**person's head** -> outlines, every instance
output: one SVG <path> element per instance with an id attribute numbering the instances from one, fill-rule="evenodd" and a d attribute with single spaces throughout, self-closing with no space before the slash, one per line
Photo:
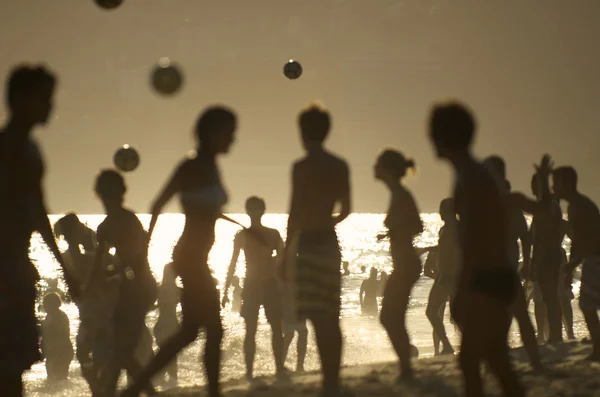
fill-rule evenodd
<path id="1" fill-rule="evenodd" d="M 361 266 L 360 271 L 361 269 L 361 273 L 365 273 L 366 271 L 366 267 L 365 266 Z"/>
<path id="2" fill-rule="evenodd" d="M 232 279 L 232 286 L 235 287 L 239 287 L 240 285 L 240 281 L 238 276 L 233 276 Z"/>
<path id="3" fill-rule="evenodd" d="M 451 159 L 459 155 L 463 155 L 469 153 L 475 134 L 476 128 L 476 122 L 470 110 L 464 105 L 457 102 L 445 102 L 434 105 L 431 112 L 429 120 L 429 136 L 435 148 L 437 157 L 444 159 Z"/>
<path id="4" fill-rule="evenodd" d="M 57 289 L 58 287 L 58 280 L 56 279 L 49 279 L 47 280 L 48 286 L 48 288 L 53 289 Z"/>
<path id="5" fill-rule="evenodd" d="M 382 271 L 380 275 L 381 280 L 382 279 L 386 279 L 388 277 L 387 272 L 383 271 Z"/>
<path id="6" fill-rule="evenodd" d="M 315 101 L 302 110 L 298 117 L 298 124 L 300 129 L 303 145 L 304 143 L 305 148 L 312 146 L 321 146 L 327 137 L 331 127 L 331 118 L 329 112 L 320 104 Z"/>
<path id="7" fill-rule="evenodd" d="M 247 199 L 245 204 L 245 208 L 247 213 L 251 219 L 256 221 L 261 219 L 264 214 L 266 210 L 266 206 L 265 201 L 261 198 L 256 196 L 252 196 Z"/>
<path id="8" fill-rule="evenodd" d="M 200 149 L 213 154 L 220 154 L 228 152 L 234 140 L 235 132 L 237 125 L 237 118 L 233 110 L 223 106 L 213 106 L 206 109 L 199 117 L 196 123 L 195 132 L 197 143 Z"/>
<path id="9" fill-rule="evenodd" d="M 439 213 L 442 221 L 447 222 L 452 220 L 456 220 L 456 212 L 454 200 L 453 198 L 446 198 L 440 202 L 440 206 Z"/>
<path id="10" fill-rule="evenodd" d="M 406 158 L 401 152 L 391 149 L 385 149 L 379 156 L 374 168 L 375 174 L 375 178 L 382 181 L 399 181 L 404 177 L 409 169 L 415 169 L 415 164 L 414 160 Z"/>
<path id="11" fill-rule="evenodd" d="M 54 226 L 54 230 L 57 237 L 62 236 L 69 244 L 77 242 L 75 240 L 81 228 L 82 224 L 78 217 L 75 213 L 71 212 L 72 213 L 68 213 L 56 222 Z"/>
<path id="12" fill-rule="evenodd" d="M 8 80 L 6 98 L 8 106 L 13 117 L 24 120 L 33 125 L 46 123 L 52 109 L 52 101 L 57 79 L 52 73 L 42 66 L 31 66 L 23 65 L 13 69 Z"/>
<path id="13" fill-rule="evenodd" d="M 114 170 L 109 169 L 101 171 L 96 180 L 95 187 L 95 192 L 105 205 L 106 206 L 122 205 L 127 188 L 126 187 L 124 179 L 121 174 Z"/>
<path id="14" fill-rule="evenodd" d="M 46 294 L 43 298 L 43 304 L 44 310 L 48 313 L 54 312 L 58 310 L 62 304 L 61 298 L 60 297 L 57 293 L 53 292 Z"/>
<path id="15" fill-rule="evenodd" d="M 552 174 L 553 184 L 553 188 L 554 192 L 559 199 L 567 199 L 573 196 L 577 191 L 578 175 L 576 171 L 573 167 L 569 166 L 563 166 L 555 169 Z"/>
<path id="16" fill-rule="evenodd" d="M 484 164 L 491 168 L 496 174 L 496 175 L 506 181 L 506 164 L 503 158 L 497 155 L 491 155 L 484 159 Z"/>
<path id="17" fill-rule="evenodd" d="M 377 278 L 378 272 L 378 270 L 376 268 L 372 267 L 370 271 L 370 278 Z"/>
<path id="18" fill-rule="evenodd" d="M 346 271 L 349 267 L 349 262 L 347 261 L 343 261 L 343 267 Z"/>

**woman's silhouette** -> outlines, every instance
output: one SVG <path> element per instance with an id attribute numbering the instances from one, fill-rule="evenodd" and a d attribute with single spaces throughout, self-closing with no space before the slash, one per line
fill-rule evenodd
<path id="1" fill-rule="evenodd" d="M 223 332 L 220 315 L 220 306 L 219 293 L 207 262 L 209 253 L 214 242 L 214 228 L 217 219 L 222 216 L 222 207 L 226 204 L 228 197 L 221 183 L 220 173 L 216 163 L 217 156 L 228 152 L 234 140 L 234 134 L 236 127 L 236 117 L 232 111 L 224 107 L 211 107 L 201 114 L 195 129 L 198 145 L 197 153 L 194 157 L 183 161 L 159 196 L 153 206 L 149 231 L 151 235 L 163 207 L 173 196 L 178 195 L 186 218 L 184 230 L 174 250 L 173 256 L 175 269 L 181 278 L 183 286 L 181 298 L 183 320 L 180 330 L 161 348 L 156 356 L 143 371 L 136 381 L 123 395 L 128 396 L 137 396 L 141 391 L 143 385 L 175 358 L 178 352 L 196 339 L 200 328 L 206 328 L 206 343 L 204 360 L 207 372 L 209 397 L 220 396 L 219 379 L 219 371 L 221 356 L 221 343 Z"/>

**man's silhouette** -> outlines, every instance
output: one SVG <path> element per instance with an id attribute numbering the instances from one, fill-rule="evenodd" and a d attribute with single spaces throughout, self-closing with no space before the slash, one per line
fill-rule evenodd
<path id="1" fill-rule="evenodd" d="M 451 306 L 452 314 L 462 332 L 462 339 L 459 362 L 464 376 L 467 397 L 480 397 L 483 393 L 481 374 L 481 365 L 484 361 L 500 382 L 505 396 L 516 397 L 524 396 L 524 391 L 510 362 L 507 340 L 511 321 L 510 307 L 514 300 L 519 283 L 517 273 L 509 257 L 509 211 L 506 191 L 488 169 L 475 159 L 471 153 L 471 145 L 475 134 L 476 124 L 472 114 L 463 105 L 451 102 L 436 105 L 430 114 L 429 134 L 438 157 L 447 161 L 453 166 L 456 178 L 454 198 L 460 222 L 460 238 L 462 261 L 457 281 L 456 295 Z"/>
<path id="2" fill-rule="evenodd" d="M 333 396 L 340 392 L 339 378 L 342 346 L 342 336 L 339 322 L 341 285 L 341 255 L 335 227 L 349 215 L 351 206 L 349 168 L 345 161 L 325 150 L 323 144 L 330 131 L 330 117 L 328 112 L 317 105 L 312 105 L 300 113 L 298 121 L 303 145 L 307 155 L 294 164 L 292 174 L 292 194 L 290 211 L 288 220 L 286 249 L 298 252 L 293 264 L 295 271 L 296 304 L 299 319 L 309 319 L 314 327 L 322 366 L 324 395 Z M 340 205 L 339 215 L 333 215 L 335 205 Z"/>
<path id="3" fill-rule="evenodd" d="M 39 274 L 29 259 L 28 253 L 32 232 L 38 231 L 61 266 L 73 298 L 78 298 L 76 285 L 66 270 L 54 237 L 45 206 L 42 184 L 45 169 L 39 147 L 32 137 L 33 128 L 46 124 L 50 116 L 56 83 L 56 78 L 43 67 L 22 66 L 13 70 L 8 81 L 7 100 L 10 114 L 8 122 L 0 133 L 0 185 L 2 189 L 0 196 L 0 325 L 0 375 L 0 388 L 3 396 L 12 397 L 21 396 L 23 392 L 22 374 L 40 359 L 34 305 L 36 297 L 36 285 L 39 280 Z"/>
<path id="4" fill-rule="evenodd" d="M 246 324 L 246 334 L 244 344 L 244 351 L 247 371 L 246 376 L 250 381 L 253 377 L 253 367 L 256 348 L 255 340 L 260 307 L 263 306 L 268 321 L 272 330 L 272 344 L 278 377 L 284 375 L 283 356 L 282 312 L 280 287 L 280 282 L 277 278 L 277 258 L 273 253 L 279 255 L 283 254 L 283 241 L 278 231 L 263 225 L 262 220 L 266 207 L 264 200 L 257 197 L 250 197 L 246 202 L 246 209 L 251 221 L 251 228 L 242 230 L 235 236 L 233 253 L 228 272 L 223 294 L 223 307 L 228 301 L 228 291 L 233 278 L 240 251 L 244 250 L 246 261 L 246 273 L 242 295 L 242 304 L 241 315 L 244 319 Z M 263 239 L 257 239 L 256 234 L 262 235 Z"/>

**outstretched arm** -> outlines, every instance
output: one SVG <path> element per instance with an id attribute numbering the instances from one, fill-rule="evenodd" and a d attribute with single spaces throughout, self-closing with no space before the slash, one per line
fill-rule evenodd
<path id="1" fill-rule="evenodd" d="M 224 307 L 228 300 L 228 292 L 231 285 L 232 279 L 235 273 L 236 267 L 240 252 L 242 248 L 242 240 L 243 236 L 240 231 L 234 239 L 234 246 L 232 256 L 228 270 L 224 287 L 223 294 L 223 299 L 222 304 Z"/>
<path id="2" fill-rule="evenodd" d="M 341 183 L 341 193 L 339 199 L 341 206 L 340 213 L 334 217 L 333 221 L 334 225 L 339 224 L 349 216 L 351 212 L 351 201 L 350 184 L 349 169 L 347 165 L 344 166 Z"/>
<path id="3" fill-rule="evenodd" d="M 164 207 L 170 200 L 180 189 L 180 172 L 181 168 L 178 168 L 172 176 L 157 198 L 154 202 L 151 209 L 151 213 L 152 215 L 148 231 L 148 241 L 150 241 L 154 229 L 159 216 L 162 211 Z"/>

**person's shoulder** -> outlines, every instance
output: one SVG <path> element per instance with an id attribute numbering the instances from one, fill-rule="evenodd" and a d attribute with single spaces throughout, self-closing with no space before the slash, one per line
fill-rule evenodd
<path id="1" fill-rule="evenodd" d="M 348 164 L 346 160 L 341 157 L 341 156 L 328 151 L 325 152 L 327 160 L 333 164 L 334 165 L 342 169 L 348 169 Z"/>

